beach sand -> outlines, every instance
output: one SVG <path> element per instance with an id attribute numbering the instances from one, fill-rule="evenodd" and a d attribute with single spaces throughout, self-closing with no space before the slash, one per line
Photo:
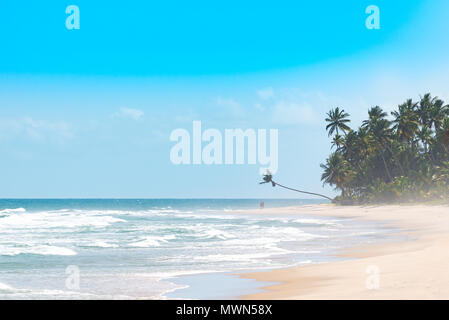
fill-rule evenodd
<path id="1" fill-rule="evenodd" d="M 241 276 L 259 281 L 278 283 L 264 288 L 262 292 L 241 297 L 243 299 L 449 299 L 449 206 L 412 205 L 380 206 L 345 206 L 323 205 L 308 205 L 304 206 L 248 211 L 255 214 L 262 213 L 302 214 L 343 217 L 385 222 L 399 228 L 407 237 L 405 242 L 392 242 L 362 247 L 355 247 L 346 249 L 338 254 L 348 260 L 260 272 L 245 274 Z"/>

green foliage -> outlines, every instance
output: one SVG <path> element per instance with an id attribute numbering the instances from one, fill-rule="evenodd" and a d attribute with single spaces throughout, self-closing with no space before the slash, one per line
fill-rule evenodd
<path id="1" fill-rule="evenodd" d="M 326 120 L 329 136 L 333 135 L 332 146 L 335 150 L 321 167 L 324 171 L 321 180 L 341 191 L 341 196 L 336 197 L 337 202 L 350 203 L 437 201 L 448 201 L 449 197 L 449 106 L 439 99 L 426 93 L 417 103 L 409 99 L 391 113 L 392 119 L 388 119 L 388 114 L 377 105 L 368 111 L 368 117 L 356 131 L 349 127 L 349 114 L 337 108 L 328 112 Z"/>

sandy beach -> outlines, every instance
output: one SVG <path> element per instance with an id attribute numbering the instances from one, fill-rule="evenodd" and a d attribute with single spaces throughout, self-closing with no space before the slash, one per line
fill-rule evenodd
<path id="1" fill-rule="evenodd" d="M 260 272 L 250 273 L 241 276 L 265 282 L 274 282 L 278 284 L 265 287 L 260 293 L 243 296 L 242 299 L 449 299 L 449 206 L 414 205 L 368 206 L 309 205 L 274 209 L 253 210 L 253 214 L 273 212 L 285 214 L 306 214 L 320 216 L 348 217 L 373 221 L 381 221 L 399 228 L 400 232 L 406 235 L 408 240 L 400 242 L 392 242 L 363 247 L 353 247 L 337 253 L 348 260 Z"/>

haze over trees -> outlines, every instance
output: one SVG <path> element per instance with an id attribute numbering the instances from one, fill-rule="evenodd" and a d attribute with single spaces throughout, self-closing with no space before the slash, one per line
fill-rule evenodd
<path id="1" fill-rule="evenodd" d="M 326 129 L 332 140 L 331 148 L 333 152 L 321 166 L 324 170 L 321 180 L 342 192 L 335 200 L 352 203 L 393 202 L 425 201 L 447 199 L 449 195 L 449 106 L 440 99 L 433 97 L 428 93 L 421 97 L 419 101 L 407 100 L 389 115 L 379 106 L 372 107 L 368 112 L 368 117 L 358 129 L 350 128 L 350 115 L 338 107 L 328 112 L 325 120 L 327 124 Z"/>

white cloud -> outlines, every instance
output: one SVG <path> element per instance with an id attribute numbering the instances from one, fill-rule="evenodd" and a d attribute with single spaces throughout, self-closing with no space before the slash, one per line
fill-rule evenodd
<path id="1" fill-rule="evenodd" d="M 19 119 L 4 119 L 0 120 L 0 138 L 7 139 L 21 136 L 35 141 L 42 142 L 46 140 L 58 140 L 60 143 L 62 139 L 69 139 L 74 137 L 73 131 L 69 124 L 63 121 L 56 121 L 56 122 L 41 120 L 36 120 L 30 117 Z"/>
<path id="2" fill-rule="evenodd" d="M 279 102 L 274 106 L 273 111 L 273 121 L 277 123 L 289 125 L 302 124 L 317 124 L 319 118 L 316 113 L 310 105 L 304 104 L 291 103 Z"/>
<path id="3" fill-rule="evenodd" d="M 112 115 L 114 117 L 125 118 L 129 118 L 134 120 L 138 120 L 142 118 L 144 114 L 144 113 L 142 110 L 130 108 L 121 107 L 120 110 Z"/>
<path id="4" fill-rule="evenodd" d="M 261 99 L 266 100 L 267 100 L 274 97 L 274 91 L 271 87 L 269 88 L 262 89 L 256 92 Z"/>
<path id="5" fill-rule="evenodd" d="M 257 103 L 255 104 L 254 105 L 255 109 L 259 111 L 265 111 L 265 107 L 258 103 Z"/>
<path id="6" fill-rule="evenodd" d="M 226 99 L 219 97 L 218 97 L 216 101 L 219 106 L 225 109 L 226 113 L 225 115 L 227 116 L 231 115 L 233 117 L 239 118 L 243 117 L 247 114 L 246 113 L 244 109 L 238 102 L 231 98 Z"/>

